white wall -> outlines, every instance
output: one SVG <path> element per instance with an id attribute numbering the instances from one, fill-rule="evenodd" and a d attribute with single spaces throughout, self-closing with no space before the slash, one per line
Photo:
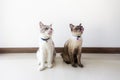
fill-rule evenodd
<path id="1" fill-rule="evenodd" d="M 71 36 L 69 27 L 69 23 L 77 24 L 82 23 L 85 29 L 83 36 L 84 43 L 83 44 L 84 47 L 120 47 L 120 0 L 0 0 L 0 47 L 36 47 L 38 46 L 39 32 L 39 24 L 38 26 L 39 21 L 41 21 L 46 24 L 50 24 L 51 23 L 53 24 L 54 32 L 53 39 L 55 43 L 56 47 L 62 47 L 65 41 Z"/>

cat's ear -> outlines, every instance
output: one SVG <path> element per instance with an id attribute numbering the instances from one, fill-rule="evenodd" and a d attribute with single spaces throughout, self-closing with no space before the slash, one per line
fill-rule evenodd
<path id="1" fill-rule="evenodd" d="M 44 25 L 40 20 L 39 25 L 41 29 Z"/>
<path id="2" fill-rule="evenodd" d="M 73 30 L 74 25 L 72 24 L 69 25 L 71 30 Z"/>

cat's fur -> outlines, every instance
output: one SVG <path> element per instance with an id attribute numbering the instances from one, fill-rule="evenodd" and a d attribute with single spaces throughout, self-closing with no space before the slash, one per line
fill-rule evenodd
<path id="1" fill-rule="evenodd" d="M 72 38 L 68 39 L 64 45 L 64 51 L 61 55 L 63 59 L 64 62 L 68 64 L 70 64 L 74 67 L 77 67 L 78 64 L 79 66 L 82 67 L 84 66 L 81 64 L 81 57 L 82 43 L 82 34 L 84 30 L 83 26 L 81 24 L 76 26 L 72 24 L 70 24 L 71 34 L 72 32 Z"/>
<path id="2" fill-rule="evenodd" d="M 50 25 L 45 25 L 41 22 L 39 23 L 40 29 L 40 36 L 39 40 L 40 38 L 39 44 L 39 48 L 36 55 L 37 55 L 37 57 L 39 68 L 37 68 L 41 71 L 45 69 L 46 67 L 51 68 L 52 68 L 54 63 L 55 63 L 55 54 L 56 56 L 54 45 L 52 38 L 53 29 L 52 28 L 52 24 Z"/>

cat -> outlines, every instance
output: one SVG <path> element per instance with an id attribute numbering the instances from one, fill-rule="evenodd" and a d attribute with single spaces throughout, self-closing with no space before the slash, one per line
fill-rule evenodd
<path id="1" fill-rule="evenodd" d="M 64 46 L 64 50 L 62 54 L 61 55 L 63 59 L 64 62 L 68 64 L 70 64 L 74 67 L 77 67 L 78 64 L 80 67 L 84 67 L 83 66 L 81 63 L 81 57 L 82 43 L 82 36 L 84 29 L 82 25 L 80 24 L 76 26 L 72 24 L 71 24 L 69 25 L 71 30 L 72 36 L 73 37 L 69 39 L 65 42 Z"/>
<path id="2" fill-rule="evenodd" d="M 38 64 L 39 65 L 38 70 L 42 71 L 43 70 L 47 67 L 50 68 L 52 68 L 54 63 L 55 63 L 55 57 L 56 55 L 54 45 L 52 38 L 53 28 L 52 29 L 52 24 L 48 25 L 45 25 L 41 22 L 39 22 L 40 30 L 40 35 L 39 48 L 36 55 L 37 56 Z"/>

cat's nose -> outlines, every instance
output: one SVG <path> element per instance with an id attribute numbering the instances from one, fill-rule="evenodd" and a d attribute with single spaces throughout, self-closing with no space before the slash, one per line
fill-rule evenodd
<path id="1" fill-rule="evenodd" d="M 51 27 L 50 30 L 53 30 Z"/>

